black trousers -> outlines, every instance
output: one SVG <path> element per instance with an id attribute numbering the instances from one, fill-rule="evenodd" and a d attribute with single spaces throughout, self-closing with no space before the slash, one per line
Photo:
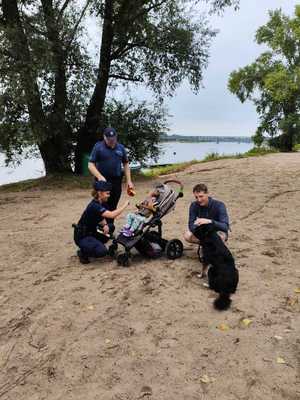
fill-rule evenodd
<path id="1" fill-rule="evenodd" d="M 113 178 L 107 177 L 106 180 L 112 184 L 112 189 L 110 193 L 110 196 L 106 204 L 108 211 L 112 211 L 116 209 L 122 192 L 122 178 L 124 177 Z M 107 217 L 107 221 L 109 224 L 114 222 L 114 219 L 108 219 Z"/>

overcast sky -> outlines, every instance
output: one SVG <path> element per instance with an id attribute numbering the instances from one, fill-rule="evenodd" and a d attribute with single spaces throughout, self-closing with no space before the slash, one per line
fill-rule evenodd
<path id="1" fill-rule="evenodd" d="M 211 48 L 211 56 L 208 68 L 205 73 L 204 88 L 198 95 L 194 95 L 187 85 L 183 85 L 177 92 L 176 96 L 168 102 L 170 113 L 174 116 L 169 120 L 172 133 L 197 135 L 234 135 L 249 136 L 253 135 L 256 129 L 258 118 L 254 107 L 250 102 L 241 104 L 237 98 L 228 91 L 227 86 L 228 78 L 231 71 L 251 63 L 264 49 L 256 44 L 254 40 L 256 30 L 268 21 L 268 10 L 280 8 L 289 15 L 293 15 L 295 6 L 298 2 L 291 0 L 241 0 L 239 11 L 227 9 L 222 17 L 213 17 L 211 21 L 215 27 L 219 29 L 219 33 L 215 39 Z"/>
<path id="2" fill-rule="evenodd" d="M 210 17 L 211 26 L 220 31 L 213 41 L 210 53 L 211 55 L 208 68 L 204 74 L 204 88 L 195 96 L 187 84 L 182 84 L 173 98 L 165 101 L 171 116 L 168 121 L 170 129 L 170 133 L 188 135 L 225 135 L 252 136 L 256 130 L 258 118 L 254 106 L 250 103 L 241 104 L 237 98 L 228 91 L 227 86 L 229 74 L 234 70 L 242 67 L 254 61 L 264 48 L 254 43 L 255 33 L 259 27 L 268 21 L 268 11 L 280 8 L 292 17 L 296 5 L 300 1 L 290 0 L 240 0 L 240 9 L 235 11 L 231 8 L 227 8 L 223 15 Z M 148 96 L 143 89 L 132 90 L 131 96 L 140 100 Z M 95 32 L 95 27 L 90 26 L 89 31 L 94 33 L 93 37 L 99 37 Z"/>

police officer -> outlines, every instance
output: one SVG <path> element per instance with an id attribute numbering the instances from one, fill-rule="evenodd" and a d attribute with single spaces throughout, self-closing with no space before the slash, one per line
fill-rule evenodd
<path id="1" fill-rule="evenodd" d="M 124 203 L 120 208 L 110 211 L 106 209 L 105 204 L 110 197 L 111 183 L 104 181 L 96 181 L 94 184 L 94 188 L 92 193 L 93 199 L 88 205 L 82 215 L 74 231 L 74 240 L 76 244 L 80 249 L 77 254 L 81 263 L 86 264 L 90 262 L 88 257 L 94 257 L 96 258 L 103 257 L 109 253 L 104 243 L 109 240 L 109 235 L 113 232 L 114 228 L 113 224 L 109 224 L 106 220 L 115 218 L 123 212 L 129 203 L 129 202 Z"/>
<path id="2" fill-rule="evenodd" d="M 107 206 L 108 210 L 115 210 L 120 198 L 122 190 L 122 175 L 123 177 L 122 167 L 123 163 L 127 185 L 129 190 L 133 190 L 134 186 L 131 179 L 131 175 L 126 151 L 124 146 L 117 141 L 117 134 L 115 128 L 109 127 L 104 129 L 103 134 L 103 140 L 97 142 L 94 147 L 91 153 L 88 166 L 89 170 L 95 177 L 98 181 L 105 181 L 110 182 L 112 186 L 109 199 L 108 198 Z"/>

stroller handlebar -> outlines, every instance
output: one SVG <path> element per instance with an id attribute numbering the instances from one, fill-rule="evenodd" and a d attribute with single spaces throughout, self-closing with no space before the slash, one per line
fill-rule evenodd
<path id="1" fill-rule="evenodd" d="M 171 179 L 169 180 L 168 180 L 162 183 L 166 184 L 171 183 L 175 183 L 179 185 L 180 186 L 179 191 L 179 193 L 183 193 L 183 189 L 184 187 L 182 183 L 183 182 L 178 181 L 180 180 Z M 180 197 L 182 197 L 181 195 Z"/>

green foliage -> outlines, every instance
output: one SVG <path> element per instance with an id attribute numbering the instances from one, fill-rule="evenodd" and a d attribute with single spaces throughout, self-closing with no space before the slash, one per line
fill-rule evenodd
<path id="1" fill-rule="evenodd" d="M 225 154 L 220 155 L 219 153 L 215 152 L 210 153 L 206 155 L 206 156 L 203 160 L 203 162 L 214 161 L 224 159 L 235 159 L 251 157 L 267 155 L 268 154 L 277 153 L 278 151 L 277 149 L 263 146 L 259 146 L 261 147 L 254 147 L 248 151 L 244 153 L 238 153 L 225 155 Z"/>
<path id="2" fill-rule="evenodd" d="M 47 30 L 45 10 L 41 6 L 41 1 L 33 1 L 18 3 L 21 23 L 20 29 L 13 30 L 4 17 L 3 12 L 4 23 L 0 25 L 0 150 L 6 154 L 7 162 L 16 161 L 17 156 L 27 151 L 25 155 L 30 156 L 36 154 L 38 146 L 57 135 L 62 136 L 66 153 L 62 155 L 70 160 L 76 138 L 76 130 L 83 119 L 88 102 L 87 94 L 91 89 L 93 73 L 92 64 L 88 55 L 80 40 L 84 34 L 81 26 L 74 33 L 74 25 L 79 18 L 79 11 L 75 8 L 69 9 L 60 16 L 58 8 L 53 8 L 56 24 L 55 28 L 57 36 Z M 27 83 L 38 90 L 33 94 L 28 92 L 24 86 L 25 67 L 31 71 L 30 79 L 35 79 Z M 21 29 L 26 36 L 27 48 L 17 50 L 14 46 L 14 41 L 19 42 Z M 41 115 L 31 109 L 30 103 L 41 103 Z M 40 118 L 43 122 L 43 129 L 36 129 L 36 121 Z M 22 58 L 21 51 L 28 52 L 30 63 Z"/>
<path id="3" fill-rule="evenodd" d="M 212 13 L 221 11 L 227 6 L 237 6 L 237 0 L 88 0 L 84 2 L 51 0 L 0 0 L 0 150 L 5 152 L 8 162 L 16 159 L 27 148 L 40 152 L 45 164 L 47 173 L 69 171 L 75 156 L 79 160 L 86 143 L 92 139 L 103 113 L 111 114 L 111 119 L 125 136 L 121 138 L 128 147 L 132 158 L 140 161 L 149 156 L 154 157 L 158 154 L 157 140 L 166 127 L 162 109 L 150 109 L 145 103 L 136 105 L 105 104 L 107 84 L 110 89 L 131 83 L 147 86 L 162 104 L 165 95 L 171 96 L 185 78 L 195 92 L 200 89 L 204 70 L 208 64 L 209 46 L 216 32 L 210 28 L 206 17 L 195 5 L 202 1 L 209 4 Z M 88 18 L 93 18 L 104 28 L 98 40 L 101 45 L 99 59 L 96 65 L 86 50 L 85 26 Z M 107 18 L 107 9 L 112 13 Z M 141 137 L 146 138 L 142 144 Z"/>
<path id="4" fill-rule="evenodd" d="M 148 158 L 157 159 L 159 154 L 159 146 L 158 144 L 159 138 L 166 130 L 166 112 L 161 106 L 154 106 L 150 107 L 146 102 L 138 103 L 132 100 L 127 103 L 116 101 L 112 101 L 107 104 L 105 110 L 105 125 L 115 127 L 119 135 L 120 142 L 125 145 L 128 150 L 130 160 L 135 162 L 144 163 Z"/>
<path id="5" fill-rule="evenodd" d="M 126 2 L 120 1 L 115 1 L 114 26 L 112 49 L 112 60 L 110 74 L 113 84 L 115 80 L 123 82 L 126 86 L 130 81 L 148 86 L 161 101 L 165 95 L 172 95 L 183 79 L 188 80 L 191 86 L 195 91 L 199 90 L 202 78 L 203 70 L 208 64 L 208 51 L 211 41 L 217 32 L 210 28 L 206 19 L 193 5 L 198 2 L 182 0 L 155 1 L 151 0 L 127 0 Z M 224 1 L 218 2 L 212 1 L 213 8 L 217 9 L 231 3 L 231 1 Z"/>
<path id="6" fill-rule="evenodd" d="M 298 143 L 299 144 L 295 144 L 293 148 L 293 151 L 297 151 L 296 152 L 300 151 L 300 144 Z"/>
<path id="7" fill-rule="evenodd" d="M 297 6 L 294 19 L 284 15 L 281 10 L 271 11 L 268 23 L 257 30 L 256 37 L 257 43 L 266 45 L 271 49 L 257 58 L 255 62 L 245 67 L 231 73 L 228 86 L 230 91 L 238 96 L 241 102 L 248 100 L 252 101 L 255 105 L 260 118 L 260 124 L 257 129 L 254 139 L 255 145 L 261 146 L 267 138 L 271 145 L 283 150 L 291 151 L 294 143 L 299 139 L 300 125 L 300 10 Z"/>

